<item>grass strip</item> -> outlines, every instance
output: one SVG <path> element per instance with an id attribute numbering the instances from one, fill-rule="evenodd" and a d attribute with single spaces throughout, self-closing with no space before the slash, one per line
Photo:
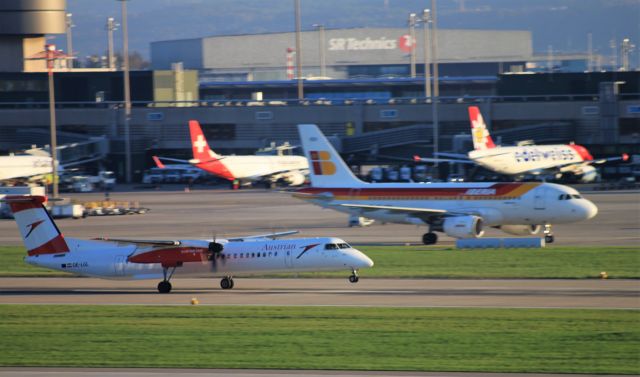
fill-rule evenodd
<path id="1" fill-rule="evenodd" d="M 122 306 L 0 305 L 0 366 L 139 367 L 323 369 L 437 371 L 640 374 L 640 317 L 638 311 L 624 310 L 463 309 L 417 308 L 264 307 L 164 306 Z"/>
<path id="2" fill-rule="evenodd" d="M 598 278 L 601 271 L 606 271 L 610 278 L 640 278 L 640 247 L 550 247 L 543 249 L 502 249 L 468 250 L 427 246 L 364 246 L 358 248 L 374 259 L 375 265 L 372 269 L 361 270 L 361 276 L 369 278 L 535 278 Z M 23 259 L 26 253 L 22 247 L 0 247 L 0 276 L 72 276 L 66 273 L 39 268 L 24 263 Z M 337 272 L 307 273 L 294 275 L 300 277 L 347 277 L 348 271 Z M 290 273 L 275 276 L 295 276 Z"/>

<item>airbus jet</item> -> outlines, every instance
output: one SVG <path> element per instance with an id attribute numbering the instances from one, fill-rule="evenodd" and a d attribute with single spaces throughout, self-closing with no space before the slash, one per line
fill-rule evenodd
<path id="1" fill-rule="evenodd" d="M 243 182 L 250 182 L 264 180 L 271 183 L 283 180 L 289 185 L 294 186 L 302 185 L 305 181 L 308 170 L 307 158 L 300 156 L 257 156 L 253 155 L 239 156 L 221 156 L 211 150 L 198 121 L 190 119 L 189 124 L 193 154 L 193 160 L 184 160 L 162 157 L 156 157 L 159 159 L 191 164 L 214 175 L 232 182 L 236 180 Z"/>
<path id="2" fill-rule="evenodd" d="M 293 196 L 320 206 L 349 214 L 351 219 L 360 218 L 379 220 L 385 222 L 423 225 L 430 229 L 423 236 L 423 244 L 433 244 L 437 242 L 436 232 L 442 232 L 454 238 L 476 238 L 484 235 L 484 226 L 495 227 L 514 235 L 536 235 L 543 227 L 546 241 L 550 243 L 554 241 L 551 224 L 571 223 L 589 219 L 597 215 L 597 207 L 571 187 L 549 183 L 369 183 L 357 179 L 315 124 L 298 125 L 303 147 L 310 164 L 311 187 L 297 190 Z"/>
<path id="3" fill-rule="evenodd" d="M 493 141 L 478 107 L 472 106 L 468 108 L 471 125 L 471 132 L 474 149 L 466 155 L 447 153 L 440 153 L 434 158 L 422 158 L 414 155 L 414 161 L 431 162 L 443 162 L 474 163 L 501 174 L 516 176 L 524 174 L 541 174 L 550 173 L 559 179 L 565 174 L 574 176 L 584 183 L 593 182 L 597 176 L 597 169 L 591 165 L 620 160 L 627 161 L 629 156 L 625 154 L 619 157 L 594 159 L 587 149 L 583 146 L 571 143 L 564 145 L 532 145 L 522 142 L 515 146 L 497 146 Z M 448 159 L 439 158 L 439 156 L 452 157 Z"/>
<path id="4" fill-rule="evenodd" d="M 136 240 L 103 239 L 85 240 L 64 237 L 43 205 L 46 199 L 42 196 L 8 196 L 3 199 L 10 206 L 27 250 L 26 262 L 38 266 L 79 275 L 111 279 L 161 279 L 157 289 L 161 293 L 169 293 L 172 287 L 170 281 L 173 276 L 199 276 L 222 277 L 220 283 L 221 289 L 230 289 L 234 287 L 233 275 L 244 274 L 340 270 L 345 269 L 352 271 L 348 281 L 354 283 L 358 281 L 357 269 L 372 267 L 373 261 L 341 239 L 332 237 L 277 240 L 271 238 L 290 234 L 296 232 L 284 232 L 264 235 L 218 240 Z"/>

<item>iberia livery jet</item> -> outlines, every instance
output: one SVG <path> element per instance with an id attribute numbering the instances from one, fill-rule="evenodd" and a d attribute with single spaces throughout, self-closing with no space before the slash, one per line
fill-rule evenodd
<path id="1" fill-rule="evenodd" d="M 220 240 L 134 240 L 106 239 L 84 240 L 64 237 L 43 205 L 47 198 L 40 196 L 8 196 L 3 199 L 10 206 L 27 250 L 26 262 L 42 267 L 81 275 L 112 279 L 162 279 L 158 285 L 158 291 L 165 294 L 171 291 L 170 280 L 174 274 L 181 276 L 221 276 L 220 288 L 229 289 L 234 287 L 233 275 L 240 274 L 339 270 L 346 269 L 352 272 L 349 281 L 353 283 L 358 281 L 357 269 L 373 267 L 373 262 L 364 254 L 340 239 L 331 237 L 276 240 L 271 238 L 297 233 L 295 231 Z"/>
<path id="2" fill-rule="evenodd" d="M 222 156 L 217 154 L 210 148 L 198 121 L 190 119 L 189 124 L 192 145 L 193 159 L 189 160 L 184 160 L 162 157 L 154 158 L 158 167 L 162 167 L 156 159 L 160 159 L 191 164 L 216 176 L 231 181 L 249 182 L 263 180 L 270 182 L 275 182 L 282 179 L 288 184 L 294 186 L 303 185 L 309 167 L 305 157 L 292 155 L 280 156 L 258 156 L 254 155 L 234 156 Z"/>
<path id="3" fill-rule="evenodd" d="M 483 236 L 483 226 L 496 227 L 509 234 L 520 235 L 537 234 L 543 225 L 546 242 L 554 242 L 550 224 L 575 222 L 595 217 L 598 208 L 574 189 L 566 186 L 548 183 L 367 183 L 356 178 L 315 124 L 298 125 L 303 147 L 310 163 L 311 187 L 297 190 L 293 195 L 317 205 L 347 213 L 353 218 L 363 217 L 387 222 L 426 225 L 430 231 L 422 236 L 425 244 L 437 243 L 436 231 L 458 238 L 473 238 Z"/>
<path id="4" fill-rule="evenodd" d="M 527 145 L 507 146 L 496 146 L 491 137 L 478 107 L 472 106 L 468 108 L 471 125 L 471 132 L 474 150 L 470 151 L 467 156 L 449 153 L 439 153 L 438 156 L 452 157 L 458 159 L 424 158 L 415 155 L 413 160 L 428 162 L 446 162 L 475 163 L 485 168 L 501 174 L 512 175 L 552 173 L 559 179 L 564 174 L 570 174 L 579 178 L 581 182 L 593 182 L 597 176 L 596 168 L 591 164 L 600 164 L 612 161 L 628 159 L 628 155 L 624 154 L 620 157 L 594 159 L 585 147 L 571 143 L 564 145 Z"/>

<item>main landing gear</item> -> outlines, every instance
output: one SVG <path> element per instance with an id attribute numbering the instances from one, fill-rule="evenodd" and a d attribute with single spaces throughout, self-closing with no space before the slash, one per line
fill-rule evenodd
<path id="1" fill-rule="evenodd" d="M 354 269 L 352 269 L 352 275 L 350 275 L 348 279 L 350 283 L 357 283 L 359 280 L 359 276 L 358 278 L 357 271 Z"/>
<path id="2" fill-rule="evenodd" d="M 428 245 L 434 244 L 437 243 L 437 238 L 438 240 L 437 234 L 433 232 L 428 232 L 430 233 L 425 233 L 422 238 L 423 244 Z"/>
<path id="3" fill-rule="evenodd" d="M 227 276 L 223 278 L 222 277 L 220 284 L 221 288 L 226 290 L 227 289 L 232 289 L 234 286 L 234 282 L 231 276 Z"/>
<path id="4" fill-rule="evenodd" d="M 175 271 L 176 267 L 175 266 L 171 268 L 171 271 L 168 275 L 169 269 L 168 267 L 163 267 L 163 277 L 164 275 L 163 281 L 160 282 L 157 287 L 159 293 L 168 293 L 171 291 L 172 287 L 170 280 Z"/>
<path id="5" fill-rule="evenodd" d="M 545 243 L 553 243 L 554 241 L 554 236 L 550 224 L 545 224 L 544 226 L 544 230 L 543 232 L 545 240 Z"/>

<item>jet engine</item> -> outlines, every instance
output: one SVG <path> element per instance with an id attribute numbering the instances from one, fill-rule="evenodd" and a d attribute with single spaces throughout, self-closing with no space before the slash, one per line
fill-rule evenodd
<path id="1" fill-rule="evenodd" d="M 301 173 L 298 171 L 294 171 L 286 174 L 284 178 L 290 186 L 299 186 L 305 183 L 305 176 Z"/>
<path id="2" fill-rule="evenodd" d="M 484 234 L 482 218 L 477 216 L 457 216 L 453 217 L 448 217 L 444 219 L 442 226 L 444 232 L 448 235 L 455 238 L 476 238 L 480 237 Z"/>
<path id="3" fill-rule="evenodd" d="M 541 229 L 541 225 L 503 225 L 498 228 L 506 233 L 519 236 L 534 235 L 539 233 Z"/>
<path id="4" fill-rule="evenodd" d="M 581 169 L 580 183 L 588 183 L 593 182 L 597 179 L 598 175 L 597 169 L 593 166 L 587 165 L 589 166 L 583 166 Z"/>

